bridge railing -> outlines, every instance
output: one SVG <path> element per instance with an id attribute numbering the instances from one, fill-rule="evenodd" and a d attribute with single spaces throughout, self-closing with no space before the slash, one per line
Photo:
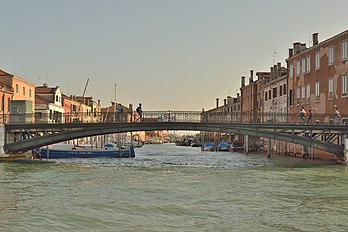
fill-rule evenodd
<path id="1" fill-rule="evenodd" d="M 347 124 L 347 115 L 342 115 L 338 118 L 333 114 L 326 114 L 314 113 L 311 118 L 307 115 L 303 117 L 297 113 L 247 113 L 215 112 L 181 111 L 172 111 L 145 111 L 141 116 L 134 112 L 116 113 L 112 112 L 104 113 L 85 113 L 53 114 L 33 113 L 35 114 L 10 114 L 2 115 L 0 122 L 7 124 L 57 124 L 62 123 L 66 124 L 87 123 L 123 123 L 127 122 L 132 123 L 153 122 L 153 123 L 176 122 L 193 122 L 216 123 L 234 123 L 239 124 L 243 123 L 250 124 Z"/>

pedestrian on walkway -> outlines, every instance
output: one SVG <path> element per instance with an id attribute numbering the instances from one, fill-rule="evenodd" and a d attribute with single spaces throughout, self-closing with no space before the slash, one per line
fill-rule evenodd
<path id="1" fill-rule="evenodd" d="M 139 103 L 139 105 L 136 109 L 137 114 L 138 112 L 139 117 L 139 121 L 142 121 L 143 112 L 142 109 L 142 103 Z"/>
<path id="2" fill-rule="evenodd" d="M 341 114 L 336 105 L 335 108 L 335 124 L 340 124 L 341 118 Z"/>
<path id="3" fill-rule="evenodd" d="M 312 121 L 313 119 L 312 120 L 313 114 L 311 106 L 308 113 L 308 117 L 307 124 L 312 124 Z"/>
<path id="4" fill-rule="evenodd" d="M 304 121 L 302 122 L 306 123 L 306 121 L 305 117 L 307 113 L 306 112 L 303 106 L 302 106 L 300 110 L 299 114 L 301 121 Z"/>

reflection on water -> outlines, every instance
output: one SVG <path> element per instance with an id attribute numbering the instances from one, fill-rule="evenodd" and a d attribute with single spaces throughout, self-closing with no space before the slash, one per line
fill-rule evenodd
<path id="1" fill-rule="evenodd" d="M 43 161 L 21 161 L 0 163 L 0 231 L 154 231 L 345 231 L 348 226 L 348 177 L 346 166 L 323 163 L 278 156 L 267 159 L 265 155 L 250 155 L 230 153 L 201 152 L 198 148 L 180 147 L 169 144 L 147 145 L 136 150 L 136 159 L 74 159 Z"/>

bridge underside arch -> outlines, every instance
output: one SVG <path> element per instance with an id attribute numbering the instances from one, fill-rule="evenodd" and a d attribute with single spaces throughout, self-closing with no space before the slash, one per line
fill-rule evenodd
<path id="1" fill-rule="evenodd" d="M 190 123 L 168 122 L 166 123 L 119 123 L 103 125 L 98 124 L 82 125 L 78 125 L 78 127 L 56 133 L 49 134 L 44 136 L 27 139 L 5 144 L 4 149 L 6 153 L 24 152 L 32 149 L 44 146 L 69 140 L 92 136 L 119 133 L 141 131 L 168 130 L 175 130 L 217 132 L 233 134 L 239 134 L 266 138 L 298 144 L 333 153 L 337 155 L 343 155 L 343 147 L 335 144 L 331 144 L 302 136 L 295 135 L 290 133 L 283 133 L 274 131 L 271 129 L 253 125 L 249 125 L 217 123 Z"/>

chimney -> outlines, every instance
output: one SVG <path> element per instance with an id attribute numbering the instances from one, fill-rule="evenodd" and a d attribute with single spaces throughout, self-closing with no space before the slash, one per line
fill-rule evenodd
<path id="1" fill-rule="evenodd" d="M 293 48 L 289 48 L 289 58 L 293 56 L 293 52 L 294 52 Z"/>
<path id="2" fill-rule="evenodd" d="M 273 71 L 274 73 L 274 78 L 275 80 L 278 76 L 277 77 L 278 72 L 277 65 L 274 65 Z"/>
<path id="3" fill-rule="evenodd" d="M 253 83 L 253 70 L 250 70 L 250 73 L 249 84 L 252 83 Z"/>
<path id="4" fill-rule="evenodd" d="M 294 44 L 293 42 L 294 55 L 298 54 L 299 52 L 300 54 L 300 47 L 301 43 L 299 42 L 295 42 Z"/>
<path id="5" fill-rule="evenodd" d="M 312 37 L 313 35 L 312 39 L 313 37 L 313 46 L 317 45 L 318 43 L 318 33 L 313 33 Z"/>
<path id="6" fill-rule="evenodd" d="M 129 104 L 129 107 L 130 111 L 133 111 L 133 104 Z"/>
<path id="7" fill-rule="evenodd" d="M 241 79 L 241 87 L 245 87 L 245 76 L 242 76 Z"/>
<path id="8" fill-rule="evenodd" d="M 307 49 L 306 47 L 306 43 L 302 43 L 301 45 L 300 43 L 300 52 L 301 52 Z"/>
<path id="9" fill-rule="evenodd" d="M 224 99 L 224 106 L 228 105 L 227 104 L 227 99 Z"/>
<path id="10" fill-rule="evenodd" d="M 274 70 L 273 72 L 274 67 L 270 67 L 270 72 L 271 76 L 270 80 L 273 80 L 274 76 Z"/>
<path id="11" fill-rule="evenodd" d="M 238 92 L 237 94 L 237 98 L 239 98 L 240 94 Z"/>
<path id="12" fill-rule="evenodd" d="M 277 64 L 277 69 L 278 73 L 277 71 L 277 76 L 280 77 L 281 75 L 281 64 L 279 61 Z"/>
<path id="13" fill-rule="evenodd" d="M 216 98 L 216 108 L 220 107 L 219 106 L 219 98 Z"/>
<path id="14" fill-rule="evenodd" d="M 100 106 L 101 105 L 100 102 L 102 101 L 98 100 L 98 105 Z"/>

